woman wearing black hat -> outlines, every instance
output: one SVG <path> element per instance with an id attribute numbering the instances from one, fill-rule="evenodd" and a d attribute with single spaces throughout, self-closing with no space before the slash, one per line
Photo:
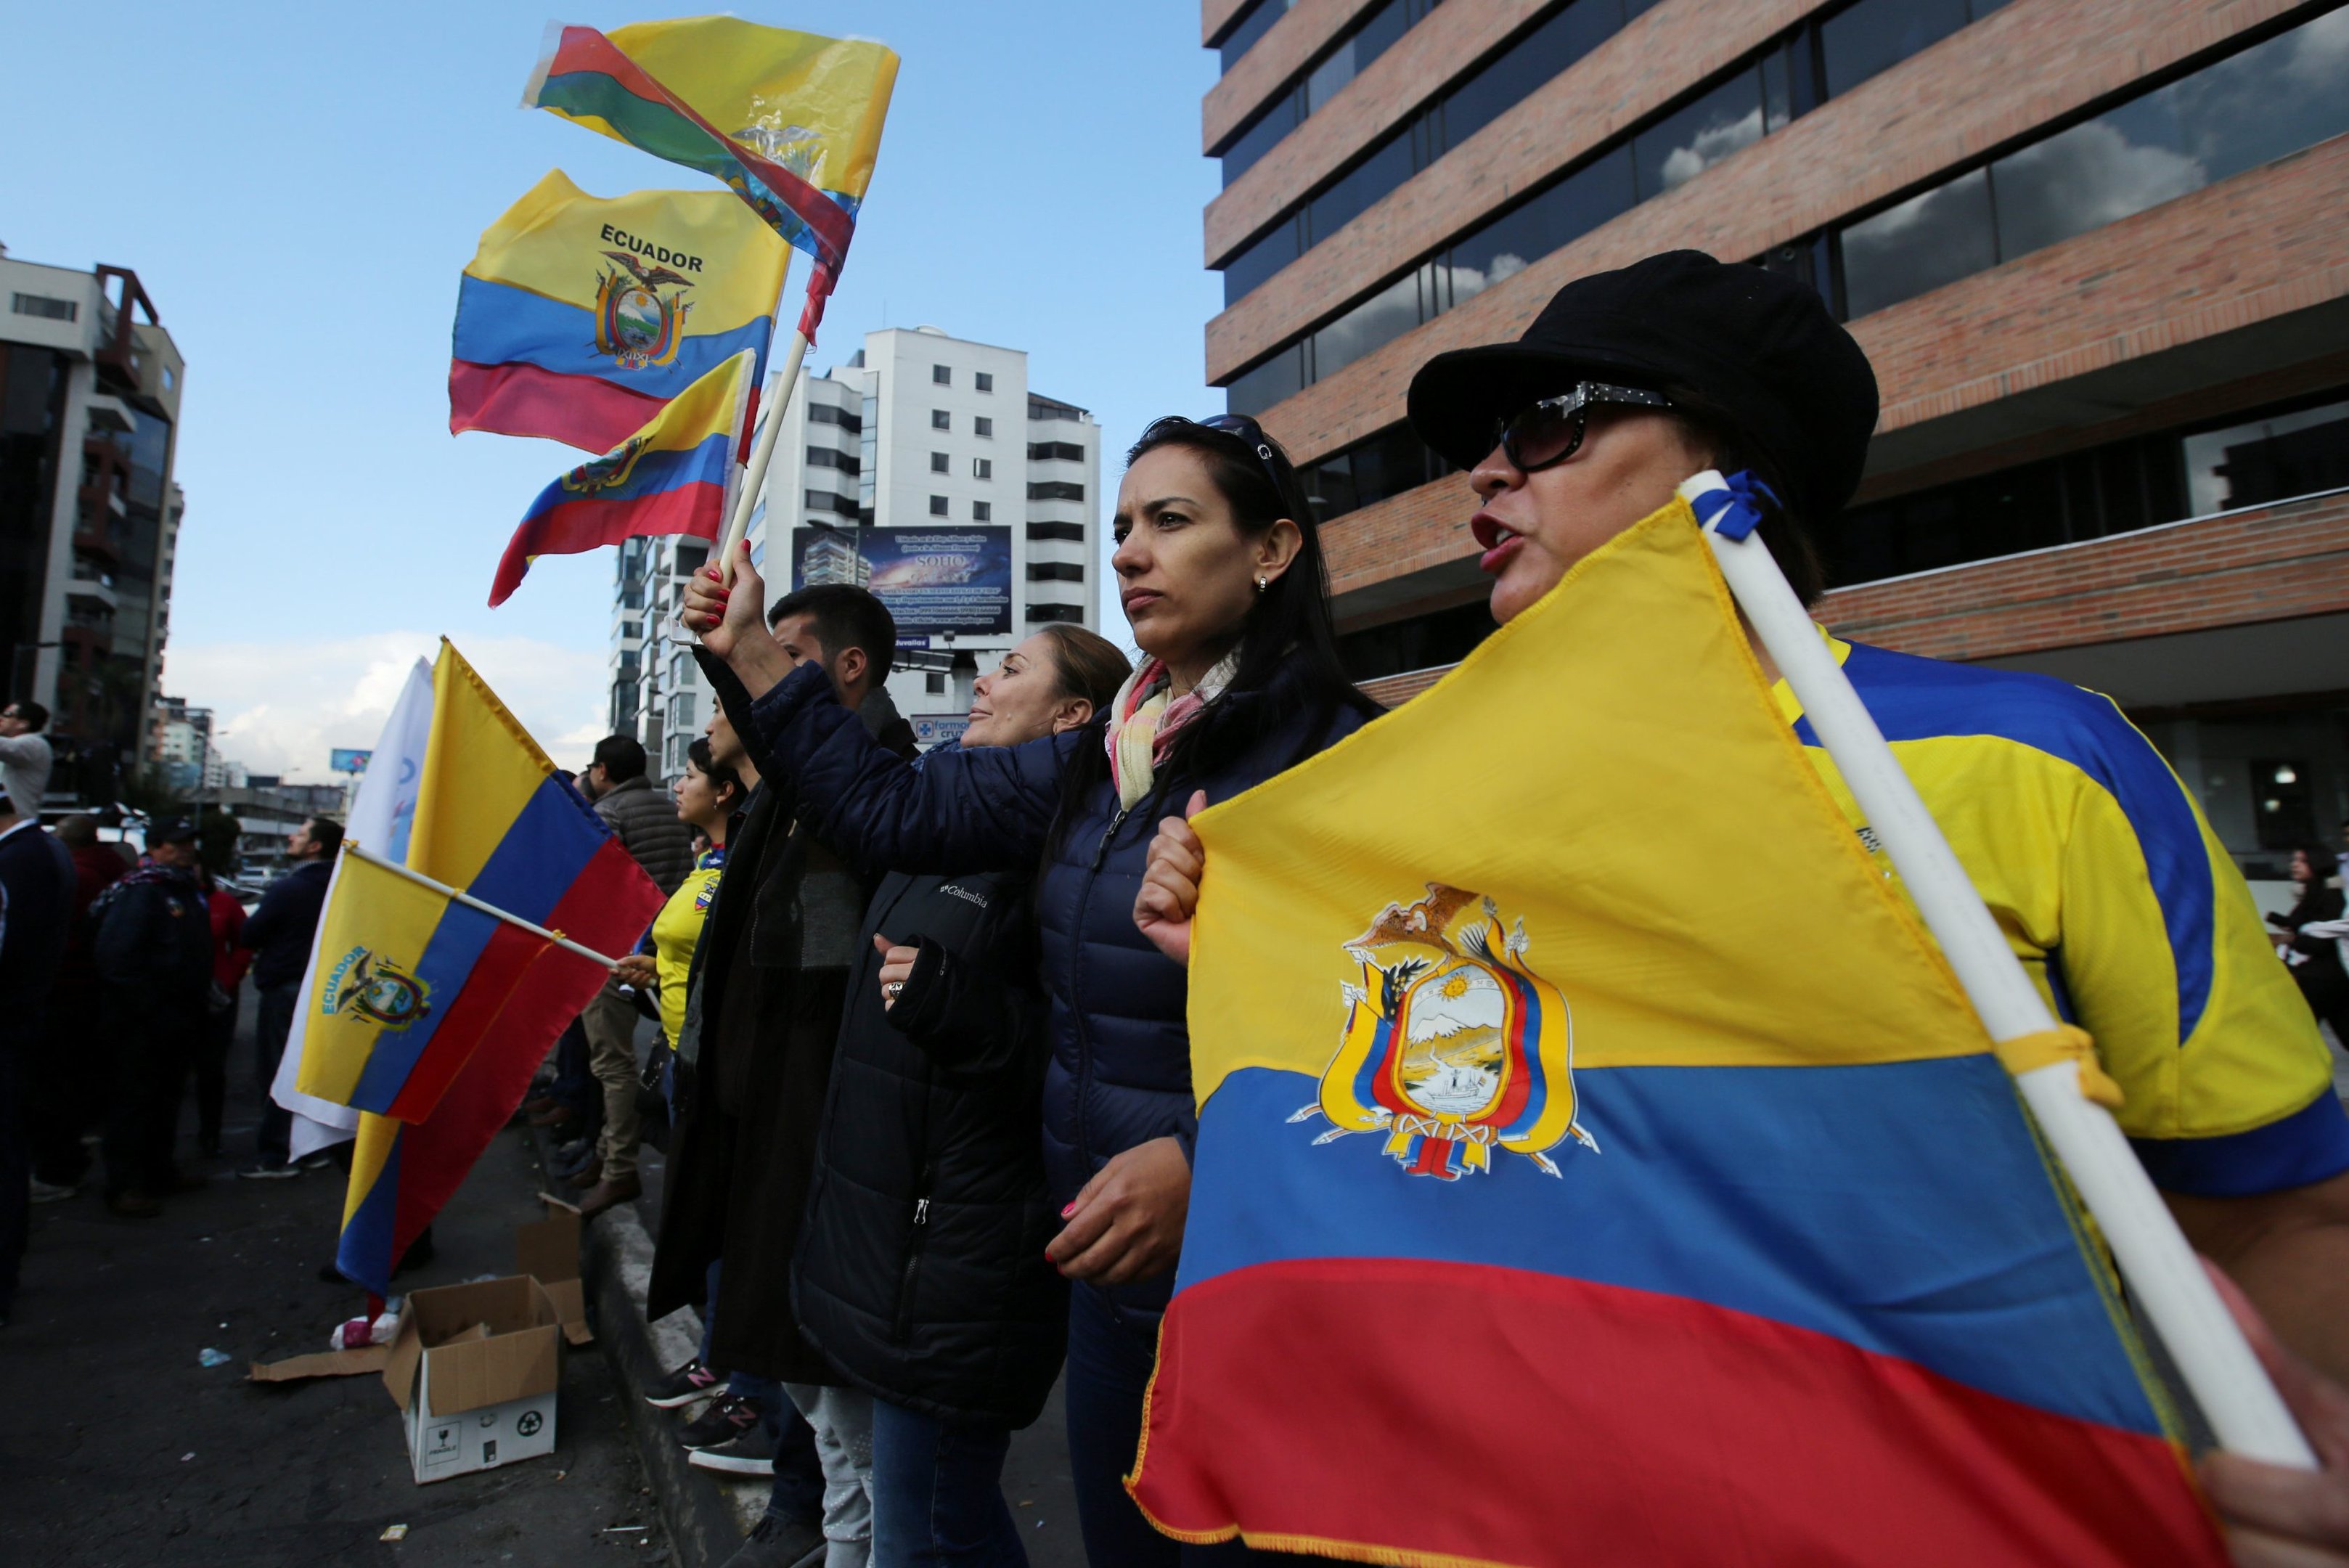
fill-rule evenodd
<path id="1" fill-rule="evenodd" d="M 2126 1096 L 2121 1122 L 2193 1241 L 2242 1281 L 2283 1334 L 2336 1377 L 2349 1373 L 2349 1121 L 2333 1090 L 2330 1055 L 2268 942 L 2240 877 L 2168 766 L 2107 700 L 2044 677 L 1925 659 L 1836 641 L 1837 655 L 2023 961 L 2062 1014 L 2085 1027 Z M 1877 413 L 1877 384 L 1864 354 L 1807 286 L 1685 250 L 1578 280 L 1558 292 L 1519 341 L 1439 355 L 1413 381 L 1408 411 L 1420 435 L 1469 475 L 1481 505 L 1470 522 L 1499 621 L 1528 609 L 1593 549 L 1671 503 L 1681 482 L 1707 468 L 1753 474 L 1784 503 L 1767 507 L 1760 535 L 1806 603 L 1824 591 L 1810 527 L 1837 514 L 1857 486 Z M 2275 1471 L 2223 1457 L 2209 1470 L 2214 1495 L 2238 1523 L 2337 1547 L 2349 1543 L 2349 1480 Z M 1167 951 L 1185 951 L 1200 867 L 1196 839 L 1180 821 L 1163 822 L 1141 902 Z M 2349 1394 L 2333 1391 L 2330 1420 L 2312 1414 L 2306 1369 L 2279 1379 L 2304 1419 L 2327 1420 L 2337 1456 L 2349 1452 Z M 1813 761 L 1833 783 L 1834 765 L 1796 719 Z M 2293 1519 L 2332 1518 L 2331 1534 Z M 1800 710 L 1781 684 L 1781 709 Z"/>

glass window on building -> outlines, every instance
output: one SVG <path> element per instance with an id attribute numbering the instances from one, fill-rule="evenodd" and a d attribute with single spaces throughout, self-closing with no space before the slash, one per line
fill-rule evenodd
<path id="1" fill-rule="evenodd" d="M 2344 818 L 2349 816 L 2349 707 L 2313 694 L 2306 699 L 2269 700 L 2251 711 L 2230 712 L 2198 710 L 2190 716 L 2163 711 L 2137 711 L 2130 714 L 2194 794 L 2213 833 L 2244 873 L 2263 909 L 2288 909 L 2295 894 L 2289 879 L 2292 851 L 2302 846 L 2338 855 L 2343 847 Z"/>
<path id="2" fill-rule="evenodd" d="M 931 425 L 934 430 L 947 431 L 951 429 L 951 417 L 949 411 L 942 410 L 933 410 L 931 415 Z"/>
<path id="3" fill-rule="evenodd" d="M 951 384 L 951 368 L 942 364 L 933 364 L 933 384 L 944 386 Z"/>
<path id="4" fill-rule="evenodd" d="M 929 454 L 930 472 L 936 473 L 947 473 L 950 470 L 950 455 L 941 452 L 934 452 Z"/>
<path id="5" fill-rule="evenodd" d="M 1444 307 L 1453 309 L 1629 209 L 1636 201 L 1630 148 L 1620 146 L 1599 155 L 1557 183 L 1453 245 L 1446 261 L 1438 263 Z"/>
<path id="6" fill-rule="evenodd" d="M 1862 0 L 1826 20 L 1820 27 L 1820 53 L 1828 96 L 1839 95 L 1955 32 L 2002 4 L 2001 0 Z"/>
<path id="7" fill-rule="evenodd" d="M 947 496 L 933 494 L 928 497 L 928 512 L 930 515 L 943 517 L 949 515 L 949 502 Z"/>
<path id="8" fill-rule="evenodd" d="M 975 416 L 973 421 L 973 431 L 975 435 L 981 439 L 993 439 L 993 421 L 991 417 L 984 416 Z"/>
<path id="9" fill-rule="evenodd" d="M 1670 191 L 1761 139 L 1766 128 L 1760 71 L 1742 71 L 1639 133 L 1632 140 L 1640 198 L 1643 201 Z"/>
<path id="10" fill-rule="evenodd" d="M 974 372 L 974 389 L 979 393 L 991 393 L 994 389 L 994 378 L 990 372 Z"/>
<path id="11" fill-rule="evenodd" d="M 1840 236 L 1846 317 L 1854 319 L 1995 265 L 1997 257 L 1987 172 L 1977 170 L 1844 229 Z"/>
<path id="12" fill-rule="evenodd" d="M 2191 515 L 2200 515 L 2349 486 L 2349 401 L 2337 401 L 2188 436 L 2183 441 L 2185 480 Z"/>
<path id="13" fill-rule="evenodd" d="M 972 504 L 973 522 L 983 523 L 991 522 L 991 503 L 985 501 L 974 501 Z"/>

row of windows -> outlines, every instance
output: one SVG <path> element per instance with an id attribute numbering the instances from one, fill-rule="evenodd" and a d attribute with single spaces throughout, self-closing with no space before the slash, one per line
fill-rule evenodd
<path id="1" fill-rule="evenodd" d="M 1031 541 L 1065 541 L 1081 544 L 1086 536 L 1083 524 L 1064 522 L 1039 521 L 1027 524 L 1026 537 Z"/>
<path id="2" fill-rule="evenodd" d="M 1288 83 L 1221 151 L 1222 182 L 1226 187 L 1327 102 L 1433 9 L 1440 0 L 1385 0 L 1342 33 Z"/>
<path id="3" fill-rule="evenodd" d="M 834 425 L 853 433 L 860 433 L 864 428 L 864 421 L 860 415 L 840 408 L 823 403 L 812 401 L 808 405 L 807 416 L 810 422 Z"/>
<path id="4" fill-rule="evenodd" d="M 933 494 L 928 497 L 928 512 L 931 516 L 945 517 L 951 515 L 949 498 L 944 495 Z M 978 500 L 971 502 L 971 520 L 978 523 L 988 523 L 992 521 L 992 506 L 989 501 Z"/>
<path id="5" fill-rule="evenodd" d="M 12 295 L 12 313 L 18 315 L 69 322 L 76 321 L 78 315 L 78 302 L 70 300 L 18 292 Z"/>
<path id="6" fill-rule="evenodd" d="M 2323 62 L 2349 47 L 2349 13 L 2334 12 L 2251 47 L 1883 211 L 1761 259 L 1816 284 L 1844 318 L 1854 318 L 2054 241 L 2116 220 L 2349 128 L 2349 102 L 2329 88 Z M 1866 0 L 1816 29 L 1805 28 L 1811 67 L 1796 70 L 1806 51 L 1784 46 L 1608 149 L 1520 205 L 1459 240 L 1368 300 L 1231 382 L 1229 405 L 1237 412 L 1257 412 L 1380 347 L 1777 128 L 1780 102 L 1806 107 L 1798 90 L 1782 100 L 1776 84 L 1815 80 L 1827 32 L 1893 0 Z M 1842 69 L 1861 69 L 1910 35 L 1852 34 Z M 2002 171 L 2010 216 L 2002 225 L 1992 188 Z"/>
<path id="7" fill-rule="evenodd" d="M 1846 318 L 1857 318 L 2261 165 L 2349 130 L 2349 98 L 2340 91 L 2339 61 L 2349 53 L 2349 12 L 2336 9 L 1984 164 L 1967 170 L 1875 214 L 1840 225 L 1804 252 L 1816 281 Z"/>
<path id="8" fill-rule="evenodd" d="M 1030 482 L 1028 486 L 1028 498 L 1031 500 L 1061 500 L 1081 502 L 1085 500 L 1085 488 L 1081 483 L 1061 481 Z"/>
<path id="9" fill-rule="evenodd" d="M 990 372 L 973 372 L 974 389 L 980 393 L 991 393 L 994 389 L 994 378 Z M 933 384 L 942 386 L 951 386 L 953 382 L 951 367 L 941 364 L 933 364 Z"/>
<path id="10" fill-rule="evenodd" d="M 1294 4 L 1296 0 L 1252 0 L 1240 10 L 1215 46 L 1220 49 L 1220 70 L 1227 74 L 1237 63 Z"/>
<path id="11" fill-rule="evenodd" d="M 1082 565 L 1078 563 L 1039 562 L 1030 564 L 1027 568 L 1027 578 L 1031 581 L 1083 581 L 1085 574 Z"/>
<path id="12" fill-rule="evenodd" d="M 1062 622 L 1081 622 L 1083 618 L 1083 607 L 1063 604 L 1031 604 L 1027 608 L 1026 618 L 1029 623 Z"/>
<path id="13" fill-rule="evenodd" d="M 859 513 L 858 504 L 854 499 L 833 493 L 810 489 L 803 493 L 803 503 L 809 509 L 833 512 L 843 515 L 856 516 Z"/>
<path id="14" fill-rule="evenodd" d="M 806 462 L 812 467 L 834 469 L 852 475 L 861 472 L 862 465 L 859 456 L 825 447 L 811 446 L 806 450 Z"/>
<path id="15" fill-rule="evenodd" d="M 990 416 L 972 416 L 972 434 L 981 439 L 992 439 L 994 421 Z M 949 410 L 933 410 L 931 413 L 931 428 L 936 431 L 949 432 L 952 429 L 952 416 Z"/>
<path id="16" fill-rule="evenodd" d="M 992 459 L 978 457 L 972 459 L 972 477 L 983 481 L 992 480 Z M 930 453 L 930 471 L 935 473 L 948 473 L 951 470 L 950 455 L 945 452 L 934 452 Z"/>
<path id="17" fill-rule="evenodd" d="M 1086 454 L 1083 447 L 1075 443 L 1061 441 L 1032 441 L 1029 443 L 1028 453 L 1030 461 L 1083 461 Z"/>
<path id="18" fill-rule="evenodd" d="M 1030 393 L 1029 400 L 1028 417 L 1030 421 L 1061 421 L 1081 422 L 1086 416 L 1086 410 Z"/>
<path id="19" fill-rule="evenodd" d="M 1846 586 L 2085 540 L 2349 486 L 2349 388 L 2229 419 L 2214 428 L 2207 423 L 2125 440 L 1847 510 L 1822 536 L 1831 584 Z"/>

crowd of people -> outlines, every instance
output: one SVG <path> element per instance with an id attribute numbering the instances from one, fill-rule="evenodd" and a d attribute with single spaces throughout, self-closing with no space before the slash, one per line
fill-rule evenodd
<path id="1" fill-rule="evenodd" d="M 1131 449 L 1116 506 L 1112 566 L 1141 663 L 1081 627 L 1048 625 L 979 679 L 961 743 L 921 754 L 887 694 L 896 629 L 880 599 L 852 586 L 807 587 L 770 603 L 747 551 L 693 579 L 684 614 L 718 704 L 667 799 L 633 736 L 607 737 L 577 784 L 668 901 L 562 1041 L 529 1115 L 562 1136 L 563 1170 L 590 1214 L 641 1197 L 639 1142 L 665 1138 L 667 1162 L 646 1313 L 699 1310 L 700 1352 L 650 1391 L 700 1467 L 770 1481 L 768 1509 L 731 1568 L 1025 1563 L 999 1481 L 1009 1446 L 1064 1378 L 1068 1453 L 1087 1559 L 1101 1568 L 1283 1557 L 1246 1544 L 1185 1545 L 1156 1532 L 1125 1491 L 1186 1221 L 1195 1130 L 1186 1022 L 1188 928 L 1206 865 L 1186 815 L 1301 763 L 1379 716 L 1339 662 L 1321 542 L 1294 468 L 1253 420 L 1162 418 Z M 1957 847 L 2021 958 L 2095 1038 L 2146 1165 L 2192 1241 L 2242 1287 L 2256 1343 L 2333 1469 L 2302 1475 L 2217 1455 L 2202 1473 L 2241 1563 L 2349 1563 L 2349 1136 L 2313 1010 L 2342 1027 L 2339 862 L 2313 845 L 2295 863 L 2304 897 L 2264 933 L 2238 873 L 2150 746 L 2107 704 L 2044 682 L 2027 743 L 1998 727 L 2006 676 L 1837 644 L 1864 698 L 1974 760 L 1918 781 Z M 1857 484 L 1878 404 L 1866 356 L 1805 285 L 1678 252 L 1568 285 L 1518 342 L 1440 356 L 1412 384 L 1409 414 L 1422 437 L 1469 476 L 1495 618 L 1511 620 L 1703 468 L 1752 472 L 1775 500 L 1759 535 L 1806 602 L 1823 589 L 1807 522 L 1834 516 Z M 101 1100 L 109 1203 L 149 1213 L 182 1181 L 171 1157 L 181 1073 L 216 1074 L 217 1007 L 247 949 L 262 999 L 260 1072 L 272 1072 L 336 835 L 314 822 L 291 847 L 305 862 L 248 919 L 208 911 L 185 824 L 157 830 L 145 866 L 92 882 L 87 841 L 16 849 L 23 820 L 0 816 L 0 880 L 10 897 L 0 984 L 53 967 L 63 1006 L 105 1020 L 110 1086 L 52 1085 L 37 1195 L 72 1185 Z M 1994 831 L 2003 815 L 2060 799 L 2081 853 Z M 2167 918 L 2147 868 L 2189 867 L 2209 891 L 2192 919 Z M 19 930 L 18 898 L 73 909 L 60 961 Z M 286 1168 L 282 1122 L 264 1127 L 255 1175 Z M 635 1049 L 642 1017 L 660 1026 L 649 1061 Z"/>

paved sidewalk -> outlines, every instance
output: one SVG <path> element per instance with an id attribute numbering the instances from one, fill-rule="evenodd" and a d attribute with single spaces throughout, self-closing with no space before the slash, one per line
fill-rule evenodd
<path id="1" fill-rule="evenodd" d="M 332 1251 L 344 1196 L 340 1173 L 328 1168 L 280 1182 L 240 1181 L 230 1173 L 250 1157 L 257 1099 L 234 1083 L 252 1076 L 249 1033 L 232 1055 L 227 1158 L 189 1165 L 213 1177 L 208 1189 L 171 1200 L 161 1220 L 129 1221 L 109 1216 L 91 1184 L 73 1199 L 38 1207 L 15 1324 L 0 1333 L 0 1563 L 47 1568 L 293 1568 L 316 1564 L 397 1564 L 406 1568 L 574 1568 L 668 1562 L 669 1550 L 608 1364 L 593 1345 L 566 1353 L 554 1454 L 421 1488 L 411 1480 L 397 1410 L 375 1376 L 260 1386 L 245 1382 L 246 1363 L 325 1348 L 333 1324 L 364 1308 L 357 1290 L 315 1277 Z M 536 1216 L 540 1178 L 522 1136 L 501 1134 L 436 1226 L 436 1262 L 395 1283 L 399 1290 L 513 1272 L 512 1228 Z M 198 1365 L 207 1346 L 233 1357 L 221 1367 Z M 392 1524 L 409 1527 L 398 1545 L 378 1539 Z"/>

